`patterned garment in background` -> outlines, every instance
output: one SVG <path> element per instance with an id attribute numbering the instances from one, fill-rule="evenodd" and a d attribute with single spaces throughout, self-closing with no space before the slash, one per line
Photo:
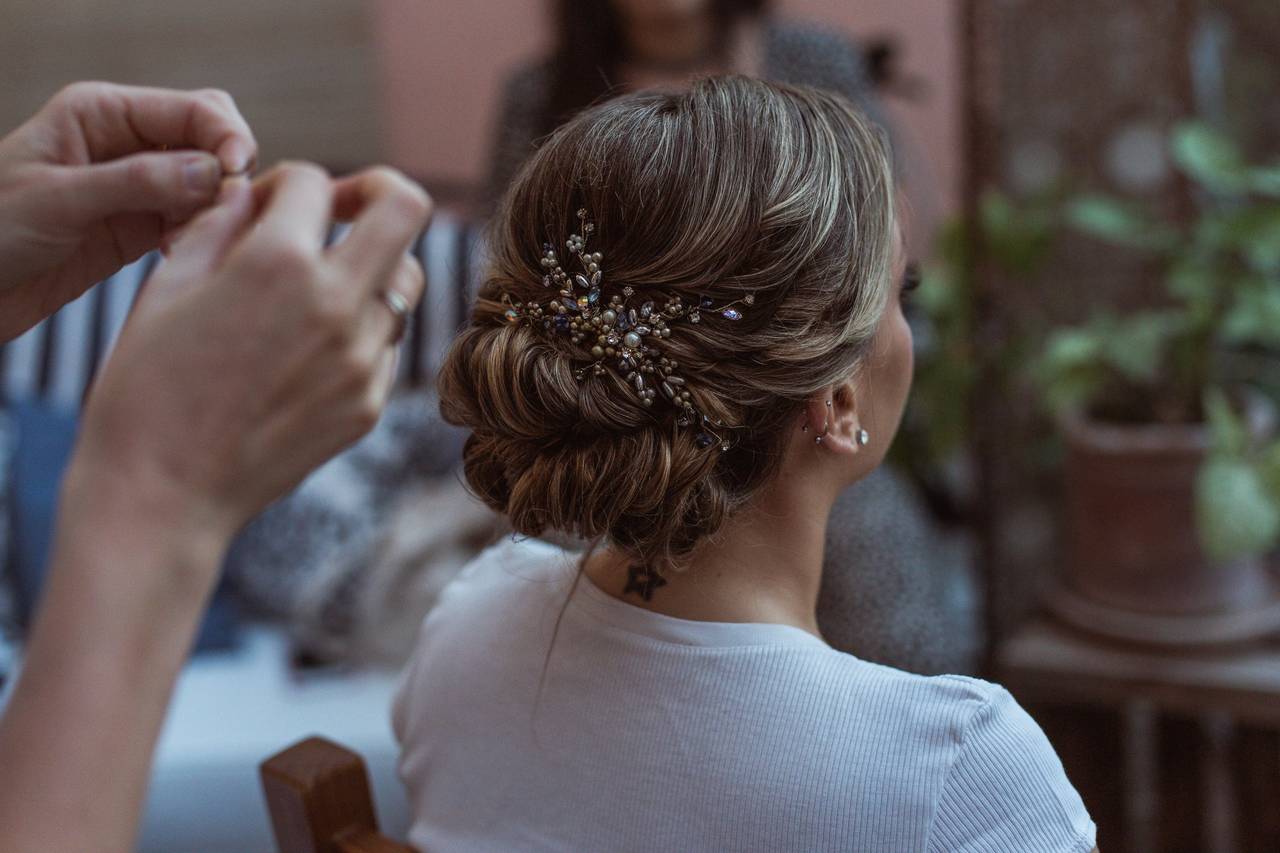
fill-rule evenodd
<path id="1" fill-rule="evenodd" d="M 840 495 L 832 511 L 826 537 L 824 570 L 817 611 L 822 634 L 832 646 L 860 658 L 924 675 L 975 673 L 983 649 L 978 589 L 972 568 L 972 540 L 965 532 L 943 530 L 933 519 L 911 481 L 892 465 L 884 464 Z"/>
<path id="2" fill-rule="evenodd" d="M 817 618 L 825 637 L 834 647 L 863 658 L 921 674 L 970 673 L 976 669 L 981 646 L 977 591 L 968 545 L 955 534 L 945 534 L 932 519 L 912 484 L 897 470 L 884 466 L 846 492 L 834 507 L 829 524 L 823 582 Z M 763 77 L 778 82 L 812 86 L 841 93 L 887 128 L 884 115 L 869 81 L 860 51 L 846 37 L 819 27 L 771 21 L 763 27 Z M 545 60 L 520 67 L 507 78 L 493 146 L 488 194 L 492 206 L 519 168 L 535 149 L 553 77 Z M 901 173 L 916 160 L 895 152 L 895 162 Z"/>
<path id="3" fill-rule="evenodd" d="M 267 509 L 235 540 L 226 569 L 241 601 L 258 613 L 285 621 L 300 651 L 313 659 L 346 663 L 401 663 L 411 647 L 417 626 L 448 579 L 504 528 L 498 516 L 467 494 L 455 473 L 466 433 L 441 421 L 436 395 L 421 390 L 392 398 L 378 426 L 361 441 L 317 470 L 288 496 Z"/>
<path id="4" fill-rule="evenodd" d="M 245 602 L 266 616 L 291 617 L 305 591 L 302 576 L 313 574 L 320 563 L 344 559 L 349 552 L 369 552 L 378 531 L 378 520 L 388 511 L 398 493 L 414 483 L 451 474 L 460 458 L 465 433 L 440 421 L 436 395 L 419 391 L 393 397 L 375 429 L 346 451 L 314 471 L 293 493 L 272 505 L 246 527 L 232 547 L 227 568 Z"/>
<path id="5" fill-rule="evenodd" d="M 440 421 L 432 386 L 446 349 L 468 313 L 478 271 L 479 229 L 446 213 L 439 213 L 412 249 L 426 270 L 428 287 L 400 350 L 398 390 L 378 427 L 361 442 L 317 471 L 293 493 L 272 506 L 240 535 L 229 556 L 228 571 L 241 600 L 255 613 L 283 619 L 295 635 L 319 651 L 341 658 L 369 621 L 367 591 L 388 588 L 372 555 L 388 524 L 384 517 L 407 495 L 436 490 L 451 496 L 447 507 L 437 500 L 433 507 L 461 518 L 476 519 L 474 502 L 456 493 L 455 467 L 460 457 L 461 433 Z M 11 492 L 4 439 L 5 405 L 32 400 L 75 413 L 97 373 L 108 356 L 143 283 L 160 259 L 153 252 L 117 273 L 14 341 L 0 345 L 0 559 L 7 553 L 5 529 L 10 516 L 5 504 Z M 467 528 L 438 536 L 436 553 L 450 555 L 449 547 L 472 537 L 476 527 L 494 523 L 491 512 Z M 389 620 L 404 618 L 416 625 L 425 611 L 382 615 Z M 0 582 L 0 606 L 8 593 L 7 583 Z M 422 566 L 428 581 L 436 567 Z M 417 607 L 428 602 L 419 594 Z"/>

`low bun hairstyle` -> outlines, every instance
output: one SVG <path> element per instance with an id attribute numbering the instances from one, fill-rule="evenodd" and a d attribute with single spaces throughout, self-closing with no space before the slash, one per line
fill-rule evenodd
<path id="1" fill-rule="evenodd" d="M 472 319 L 447 356 L 440 379 L 441 408 L 447 421 L 473 430 L 463 453 L 470 488 L 525 535 L 557 530 L 608 543 L 655 572 L 676 569 L 777 471 L 787 433 L 809 396 L 852 377 L 878 325 L 890 287 L 895 200 L 884 134 L 838 95 L 735 77 L 703 79 L 684 91 L 632 93 L 588 110 L 550 136 L 519 173 L 491 227 L 489 268 Z M 699 411 L 728 425 L 729 451 L 695 446 L 695 430 L 676 426 L 674 408 L 661 399 L 648 409 L 614 371 L 577 380 L 574 372 L 595 360 L 583 349 L 536 326 L 507 322 L 504 294 L 519 302 L 545 302 L 555 294 L 542 285 L 544 243 L 559 247 L 580 228 L 576 212 L 583 207 L 595 226 L 589 248 L 603 253 L 605 296 L 628 284 L 637 291 L 632 303 L 679 294 L 687 304 L 708 296 L 723 305 L 753 294 L 754 303 L 737 322 L 706 314 L 700 324 L 677 322 L 661 345 L 664 356 L 677 360 Z"/>

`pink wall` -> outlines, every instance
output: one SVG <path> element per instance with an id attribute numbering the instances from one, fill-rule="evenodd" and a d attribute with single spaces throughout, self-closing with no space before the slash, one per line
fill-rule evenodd
<path id="1" fill-rule="evenodd" d="M 380 48 L 388 154 L 394 164 L 417 175 L 452 182 L 471 182 L 483 178 L 496 96 L 506 69 L 515 61 L 541 53 L 548 41 L 544 0 L 468 0 L 464 2 L 431 0 L 371 0 L 370 7 Z M 858 37 L 894 35 L 905 51 L 903 69 L 927 82 L 929 96 L 925 104 L 890 104 L 905 142 L 916 151 L 937 192 L 937 199 L 914 199 L 926 219 L 933 219 L 939 211 L 954 209 L 957 181 L 957 89 L 956 12 L 954 0 L 781 0 L 775 5 L 782 16 L 825 22 Z"/>

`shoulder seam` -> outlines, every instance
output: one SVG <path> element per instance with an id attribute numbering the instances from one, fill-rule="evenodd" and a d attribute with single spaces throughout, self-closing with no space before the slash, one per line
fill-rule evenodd
<path id="1" fill-rule="evenodd" d="M 933 810 L 925 840 L 924 851 L 930 851 L 934 830 L 936 826 L 938 811 L 946 796 L 947 787 L 956 766 L 964 753 L 969 735 L 974 728 L 976 723 L 983 714 L 988 713 L 993 709 L 993 696 L 989 694 L 980 698 L 981 704 L 969 715 L 963 727 L 955 753 L 944 777 L 938 801 Z"/>

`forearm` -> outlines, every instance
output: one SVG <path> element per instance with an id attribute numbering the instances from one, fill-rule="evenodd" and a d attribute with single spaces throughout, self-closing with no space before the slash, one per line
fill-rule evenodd
<path id="1" fill-rule="evenodd" d="M 176 677 L 184 661 L 227 542 L 213 523 L 204 528 L 181 503 L 138 483 L 120 483 L 73 464 L 63 495 L 60 520 L 46 592 L 27 649 L 23 672 L 0 723 L 0 762 L 6 781 L 0 789 L 0 850 L 132 850 L 152 753 Z"/>

